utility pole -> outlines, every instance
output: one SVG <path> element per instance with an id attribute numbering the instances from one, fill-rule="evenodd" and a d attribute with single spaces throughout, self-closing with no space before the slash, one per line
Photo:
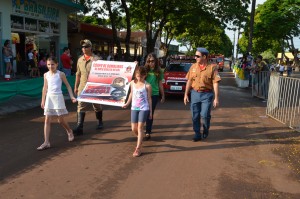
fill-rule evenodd
<path id="1" fill-rule="evenodd" d="M 247 50 L 249 54 L 252 50 L 252 44 L 253 32 L 254 20 L 255 12 L 256 0 L 252 0 L 252 4 L 251 15 L 250 20 L 249 35 L 248 48 Z"/>
<path id="2" fill-rule="evenodd" d="M 233 29 L 234 32 L 233 45 L 232 60 L 232 64 L 233 63 L 235 62 L 234 58 L 235 50 L 235 36 L 236 28 Z"/>
<path id="3" fill-rule="evenodd" d="M 239 47 L 238 40 L 239 42 L 240 34 L 241 34 L 240 29 L 240 25 L 238 28 L 237 38 L 236 51 L 236 61 L 238 59 Z"/>

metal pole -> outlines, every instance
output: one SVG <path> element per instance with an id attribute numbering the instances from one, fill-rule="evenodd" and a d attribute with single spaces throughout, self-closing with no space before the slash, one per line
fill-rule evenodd
<path id="1" fill-rule="evenodd" d="M 250 21 L 249 34 L 248 49 L 247 49 L 249 53 L 252 51 L 252 42 L 253 32 L 254 20 L 255 12 L 256 0 L 252 0 L 252 5 L 251 14 Z"/>
<path id="2" fill-rule="evenodd" d="M 235 47 L 235 35 L 236 29 L 233 29 L 234 33 L 233 44 L 233 48 L 232 59 L 232 63 L 235 63 L 236 58 L 234 61 Z"/>

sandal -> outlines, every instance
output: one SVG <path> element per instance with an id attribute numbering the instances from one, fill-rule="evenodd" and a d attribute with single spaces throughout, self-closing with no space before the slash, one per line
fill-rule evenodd
<path id="1" fill-rule="evenodd" d="M 74 140 L 74 135 L 72 130 L 71 129 L 71 133 L 67 133 L 68 135 L 68 141 L 70 142 Z"/>
<path id="2" fill-rule="evenodd" d="M 37 148 L 37 150 L 41 151 L 44 150 L 49 149 L 51 147 L 50 144 L 51 143 L 43 143 L 42 145 Z"/>
<path id="3" fill-rule="evenodd" d="M 133 157 L 137 157 L 141 156 L 142 153 L 140 149 L 138 148 L 136 148 L 133 154 Z"/>

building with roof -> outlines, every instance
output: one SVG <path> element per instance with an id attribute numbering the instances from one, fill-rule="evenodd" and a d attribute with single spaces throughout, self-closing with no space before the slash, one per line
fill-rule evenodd
<path id="1" fill-rule="evenodd" d="M 24 68 L 27 58 L 27 52 L 31 49 L 36 49 L 39 55 L 52 55 L 58 57 L 64 47 L 69 45 L 68 37 L 67 24 L 68 14 L 82 10 L 84 8 L 80 5 L 71 0 L 1 0 L 0 5 L 0 39 L 2 47 L 6 39 L 7 40 L 11 40 L 13 53 L 16 58 L 14 61 L 14 72 L 21 72 Z M 0 74 L 3 75 L 5 69 L 3 61 L 0 61 Z M 2 53 L 0 54 L 2 60 Z"/>

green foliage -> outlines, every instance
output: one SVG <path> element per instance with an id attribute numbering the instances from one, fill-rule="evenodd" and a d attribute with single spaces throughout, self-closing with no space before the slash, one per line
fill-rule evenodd
<path id="1" fill-rule="evenodd" d="M 271 38 L 276 39 L 282 39 L 288 36 L 299 36 L 300 32 L 299 30 L 300 20 L 300 7 L 299 0 L 267 0 L 264 4 L 259 7 L 258 10 L 260 21 L 258 21 L 257 25 L 260 29 L 259 28 L 258 32 L 263 31 Z"/>
<path id="2" fill-rule="evenodd" d="M 283 48 L 293 49 L 295 47 L 290 45 L 291 43 L 290 41 L 292 38 L 300 35 L 300 7 L 299 0 L 268 0 L 263 4 L 258 6 L 255 15 L 254 25 L 252 54 L 257 55 L 265 51 L 269 50 L 273 52 L 281 52 Z M 247 49 L 248 41 L 248 36 L 249 32 L 247 24 L 241 39 L 239 40 L 240 52 L 245 53 Z M 286 42 L 289 41 L 289 43 Z"/>
<path id="3" fill-rule="evenodd" d="M 249 14 L 247 8 L 250 0 L 199 0 L 158 0 L 154 1 L 144 0 L 81 0 L 88 9 L 93 12 L 93 16 L 101 16 L 105 17 L 109 16 L 109 21 L 112 25 L 112 29 L 118 29 L 131 28 L 134 30 L 142 30 L 146 31 L 147 37 L 147 52 L 153 51 L 157 39 L 162 35 L 166 38 L 165 44 L 174 38 L 178 39 L 182 45 L 188 44 L 191 50 L 199 46 L 207 47 L 213 53 L 221 53 L 229 56 L 232 51 L 232 45 L 230 40 L 227 36 L 224 31 L 227 23 L 236 24 L 241 24 Z M 128 5 L 130 12 L 125 14 L 122 4 L 124 2 Z M 127 27 L 129 23 L 125 23 L 126 17 L 130 17 L 132 27 Z M 93 24 L 98 23 L 93 19 L 84 19 Z"/>
<path id="4" fill-rule="evenodd" d="M 269 63 L 274 63 L 276 59 L 275 54 L 270 48 L 269 50 L 265 51 L 262 53 L 261 52 L 261 56 L 264 57 L 262 58 L 268 60 Z"/>
<path id="5" fill-rule="evenodd" d="M 82 22 L 94 25 L 105 25 L 109 24 L 108 21 L 108 20 L 100 18 L 93 16 L 83 16 L 81 19 Z"/>
<path id="6" fill-rule="evenodd" d="M 214 15 L 209 12 L 202 11 L 200 16 L 193 12 L 186 16 L 186 20 L 179 21 L 178 26 L 183 27 L 182 29 L 178 28 L 178 30 L 177 35 L 176 40 L 179 41 L 182 46 L 190 45 L 192 47 L 188 50 L 194 53 L 195 49 L 200 46 L 205 47 L 212 53 L 220 53 L 226 56 L 231 56 L 232 52 L 232 43 L 229 38 L 225 33 L 223 25 L 220 20 L 216 19 Z"/>

